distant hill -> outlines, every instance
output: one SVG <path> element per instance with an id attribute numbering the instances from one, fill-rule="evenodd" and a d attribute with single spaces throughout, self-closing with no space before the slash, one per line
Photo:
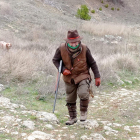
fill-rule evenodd
<path id="1" fill-rule="evenodd" d="M 77 10 L 80 6 L 81 5 L 87 5 L 90 10 L 94 9 L 96 11 L 95 14 L 91 14 L 95 20 L 99 21 L 110 22 L 116 22 L 130 24 L 138 24 L 140 21 L 140 13 L 139 0 L 118 0 L 76 0 L 78 1 L 72 0 L 44 0 L 43 3 L 44 3 L 53 7 L 54 7 L 66 15 L 73 16 L 74 16 Z M 99 10 L 100 6 L 102 9 L 102 11 Z M 108 5 L 108 8 L 105 7 L 105 5 Z M 111 10 L 111 8 L 114 8 L 114 10 Z"/>

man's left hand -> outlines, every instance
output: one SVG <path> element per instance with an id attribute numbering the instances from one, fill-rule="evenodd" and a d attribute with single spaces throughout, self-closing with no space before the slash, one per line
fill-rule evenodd
<path id="1" fill-rule="evenodd" d="M 95 84 L 96 86 L 100 86 L 101 82 L 100 78 L 96 78 L 95 80 Z"/>

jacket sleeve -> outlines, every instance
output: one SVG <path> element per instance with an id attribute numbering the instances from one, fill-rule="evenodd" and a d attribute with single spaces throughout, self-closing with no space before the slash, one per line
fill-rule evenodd
<path id="1" fill-rule="evenodd" d="M 90 67 L 94 75 L 94 78 L 99 78 L 100 76 L 100 75 L 97 64 L 96 63 L 96 62 L 92 56 L 91 52 L 90 52 L 89 48 L 87 48 L 86 55 L 87 61 L 87 65 L 88 63 L 89 69 Z"/>
<path id="2" fill-rule="evenodd" d="M 59 48 L 57 48 L 57 49 L 52 60 L 53 62 L 53 63 L 58 70 L 59 68 L 60 60 L 62 60 L 61 53 Z M 62 64 L 62 74 L 65 69 L 66 69 L 63 63 Z"/>

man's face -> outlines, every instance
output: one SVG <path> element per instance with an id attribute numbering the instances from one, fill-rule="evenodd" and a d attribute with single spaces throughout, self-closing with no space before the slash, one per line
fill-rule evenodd
<path id="1" fill-rule="evenodd" d="M 73 42 L 69 43 L 70 46 L 75 47 L 79 44 L 79 41 L 75 42 Z"/>

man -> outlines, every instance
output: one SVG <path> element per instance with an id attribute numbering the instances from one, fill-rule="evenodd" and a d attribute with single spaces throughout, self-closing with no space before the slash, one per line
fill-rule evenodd
<path id="1" fill-rule="evenodd" d="M 72 31 L 68 31 L 67 38 L 65 39 L 66 43 L 62 43 L 59 48 L 58 47 L 53 58 L 53 62 L 57 69 L 59 68 L 59 63 L 62 59 L 63 63 L 62 69 L 63 79 L 65 83 L 66 93 L 66 106 L 67 106 L 70 118 L 66 123 L 66 125 L 71 125 L 77 122 L 77 118 L 76 105 L 77 95 L 79 96 L 80 100 L 80 121 L 85 121 L 87 118 L 87 112 L 89 100 L 89 90 L 91 79 L 90 72 L 89 74 L 89 69 L 91 68 L 94 74 L 95 80 L 95 86 L 99 86 L 101 82 L 100 79 L 100 75 L 95 61 L 92 56 L 90 51 L 87 46 L 81 43 L 82 36 L 81 38 L 76 30 L 70 30 Z"/>

